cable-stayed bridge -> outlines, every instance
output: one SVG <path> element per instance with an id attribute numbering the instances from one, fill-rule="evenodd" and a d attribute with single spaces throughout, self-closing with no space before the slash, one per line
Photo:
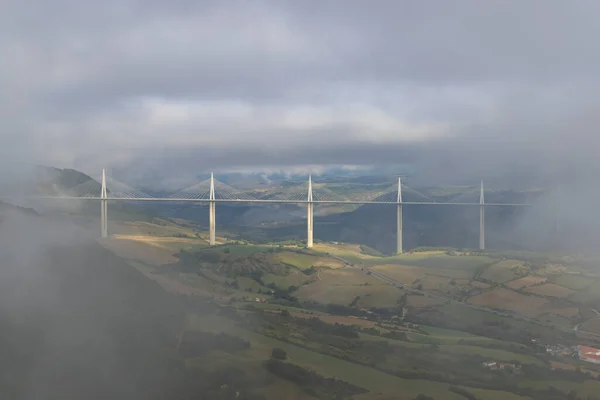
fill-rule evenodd
<path id="1" fill-rule="evenodd" d="M 101 237 L 108 237 L 108 201 L 183 202 L 209 203 L 209 231 L 210 245 L 215 245 L 216 228 L 216 203 L 252 203 L 307 204 L 307 247 L 313 247 L 313 225 L 314 205 L 319 204 L 362 205 L 368 204 L 397 205 L 397 253 L 402 253 L 402 214 L 404 205 L 455 206 L 478 206 L 480 211 L 480 221 L 479 244 L 480 250 L 485 248 L 485 206 L 522 207 L 532 206 L 525 203 L 485 203 L 483 181 L 480 187 L 479 202 L 437 202 L 402 184 L 399 177 L 397 183 L 377 192 L 362 192 L 356 195 L 344 195 L 327 188 L 325 184 L 314 182 L 310 176 L 303 182 L 261 191 L 257 190 L 247 191 L 237 189 L 214 178 L 212 172 L 210 178 L 184 189 L 166 196 L 156 197 L 107 176 L 103 169 L 100 180 L 91 179 L 67 189 L 61 190 L 56 189 L 43 193 L 30 191 L 19 195 L 1 196 L 3 198 L 23 198 L 43 200 L 80 200 L 99 201 L 101 208 Z M 420 201 L 403 201 L 403 192 L 420 199 Z"/>

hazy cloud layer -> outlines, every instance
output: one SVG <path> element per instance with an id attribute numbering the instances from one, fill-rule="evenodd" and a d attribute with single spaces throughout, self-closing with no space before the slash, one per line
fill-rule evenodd
<path id="1" fill-rule="evenodd" d="M 31 160 L 93 172 L 104 166 L 124 170 L 165 164 L 175 172 L 250 165 L 357 164 L 417 162 L 431 174 L 480 174 L 535 165 L 537 170 L 553 173 L 597 166 L 600 54 L 595 43 L 600 34 L 600 3 L 593 1 L 534 0 L 530 1 L 341 1 L 157 1 L 109 0 L 102 2 L 55 1 L 11 2 L 0 7 L 0 112 L 3 144 L 0 156 L 9 161 Z"/>

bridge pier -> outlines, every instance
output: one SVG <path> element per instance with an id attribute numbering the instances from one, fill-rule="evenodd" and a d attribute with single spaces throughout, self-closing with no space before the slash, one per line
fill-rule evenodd
<path id="1" fill-rule="evenodd" d="M 216 202 L 212 201 L 209 204 L 209 242 L 210 246 L 215 246 L 216 242 L 215 237 L 216 239 L 216 230 L 215 226 L 216 212 L 215 203 Z"/>
<path id="2" fill-rule="evenodd" d="M 481 181 L 480 198 L 480 217 L 479 240 L 479 249 L 484 251 L 485 247 L 485 215 L 484 196 L 483 181 Z"/>
<path id="3" fill-rule="evenodd" d="M 216 242 L 216 214 L 215 199 L 214 178 L 213 173 L 211 173 L 210 183 L 209 202 L 209 246 L 215 246 Z"/>
<path id="4" fill-rule="evenodd" d="M 101 238 L 108 238 L 108 224 L 107 193 L 106 176 L 104 168 L 102 171 L 101 194 L 100 198 L 101 208 Z"/>
<path id="5" fill-rule="evenodd" d="M 401 183 L 401 179 L 399 176 L 398 181 L 398 186 L 397 209 L 397 254 L 403 254 L 403 215 L 402 200 Z"/>
<path id="6" fill-rule="evenodd" d="M 401 203 L 397 205 L 397 253 L 398 255 L 403 254 L 403 220 L 403 212 L 402 205 Z"/>
<path id="7" fill-rule="evenodd" d="M 312 182 L 310 174 L 309 176 L 308 189 L 308 193 L 307 200 L 308 198 L 307 209 L 307 248 L 313 248 L 313 226 L 314 218 L 313 220 L 314 210 L 314 206 L 312 192 Z"/>
<path id="8" fill-rule="evenodd" d="M 314 204 L 312 203 L 308 203 L 307 206 L 307 247 L 312 249 L 313 245 L 313 208 Z"/>

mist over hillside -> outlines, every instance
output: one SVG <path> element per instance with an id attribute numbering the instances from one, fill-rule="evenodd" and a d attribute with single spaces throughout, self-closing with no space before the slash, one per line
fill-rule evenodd
<path id="1" fill-rule="evenodd" d="M 121 260 L 101 247 L 90 233 L 67 222 L 34 215 L 15 208 L 2 207 L 0 225 L 0 257 L 3 261 L 0 267 L 0 340 L 0 393 L 6 399 L 63 399 L 70 398 L 103 399 L 162 399 L 175 392 L 169 371 L 173 369 L 161 351 L 173 341 L 182 310 L 153 282 L 146 279 Z"/>

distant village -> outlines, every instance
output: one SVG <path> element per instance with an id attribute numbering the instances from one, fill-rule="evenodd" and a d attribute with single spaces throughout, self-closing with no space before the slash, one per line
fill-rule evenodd
<path id="1" fill-rule="evenodd" d="M 581 345 L 573 346 L 566 346 L 558 344 L 556 345 L 545 345 L 546 352 L 553 356 L 569 356 L 578 358 L 580 360 L 596 364 L 600 364 L 600 349 L 590 347 Z"/>

